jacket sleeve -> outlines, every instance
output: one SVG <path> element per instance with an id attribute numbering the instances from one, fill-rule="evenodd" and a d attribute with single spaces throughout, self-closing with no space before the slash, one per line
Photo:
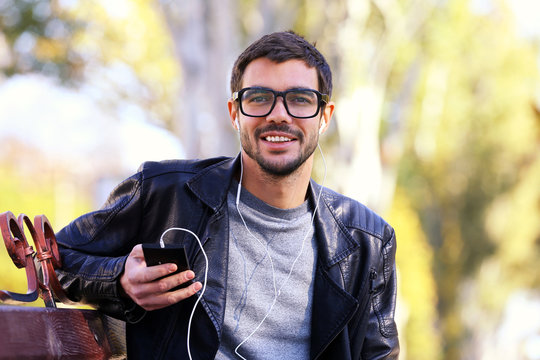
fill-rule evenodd
<path id="1" fill-rule="evenodd" d="M 57 271 L 58 278 L 69 299 L 73 301 L 92 305 L 105 313 L 114 317 L 129 321 L 132 313 L 137 308 L 131 300 L 120 296 L 119 278 L 123 271 L 126 259 L 134 245 L 138 243 L 138 235 L 142 210 L 140 197 L 141 179 L 141 174 L 139 173 L 123 181 L 110 195 L 106 203 L 101 209 L 79 217 L 56 234 L 63 267 Z"/>
<path id="2" fill-rule="evenodd" d="M 378 360 L 379 359 L 398 359 L 399 353 L 399 345 L 397 328 L 394 319 L 397 287 L 396 282 L 395 254 L 396 252 L 396 240 L 394 230 L 388 226 L 386 230 L 387 236 L 381 250 L 381 261 L 377 271 L 372 290 L 371 306 L 367 331 L 362 350 L 362 359 Z"/>

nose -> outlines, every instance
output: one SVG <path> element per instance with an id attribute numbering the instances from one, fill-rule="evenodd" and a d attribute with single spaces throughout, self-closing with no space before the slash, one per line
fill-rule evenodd
<path id="1" fill-rule="evenodd" d="M 280 123 L 284 122 L 291 123 L 292 121 L 291 117 L 289 115 L 285 106 L 284 99 L 281 95 L 276 98 L 276 102 L 274 107 L 270 113 L 271 114 L 267 115 L 266 120 L 270 122 Z"/>

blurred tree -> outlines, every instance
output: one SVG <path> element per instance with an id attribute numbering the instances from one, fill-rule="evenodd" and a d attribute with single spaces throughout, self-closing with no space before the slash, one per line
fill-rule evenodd
<path id="1" fill-rule="evenodd" d="M 508 253 L 538 254 L 538 224 L 532 219 L 540 217 L 538 206 L 538 185 L 540 179 L 534 165 L 538 160 L 539 123 L 533 111 L 535 85 L 539 82 L 534 48 L 516 38 L 507 10 L 500 5 L 487 14 L 471 14 L 468 1 L 456 0 L 447 2 L 435 10 L 425 27 L 421 43 L 422 81 L 415 89 L 415 105 L 408 118 L 406 150 L 400 166 L 400 185 L 405 187 L 414 207 L 420 215 L 426 233 L 435 251 L 434 271 L 438 293 L 445 359 L 461 359 L 468 332 L 461 319 L 460 302 L 462 286 L 468 278 L 474 278 L 480 266 L 487 258 L 501 256 L 508 259 Z M 509 197 L 524 189 L 535 199 L 522 208 L 531 212 L 520 221 L 525 243 L 513 241 L 508 231 L 499 232 L 493 221 L 487 221 L 489 213 L 493 217 Z M 493 309 L 500 312 L 508 292 L 499 277 L 481 302 L 499 299 Z M 536 191 L 532 191 L 531 184 L 536 184 Z M 516 224 L 508 224 L 514 231 Z"/>
<path id="2" fill-rule="evenodd" d="M 42 0 L 5 0 L 0 3 L 0 50 L 5 49 L 5 53 L 0 52 L 0 70 L 7 76 L 31 72 L 39 72 L 62 80 L 74 87 L 93 87 L 98 101 L 112 112 L 124 111 L 119 105 L 126 101 L 132 102 L 147 113 L 149 121 L 172 128 L 172 103 L 176 96 L 181 78 L 180 69 L 172 52 L 171 38 L 154 0 L 119 0 L 114 2 L 81 0 L 77 1 Z"/>
<path id="3" fill-rule="evenodd" d="M 224 0 L 188 1 L 158 0 L 174 40 L 174 48 L 177 59 L 183 70 L 184 79 L 176 101 L 176 120 L 173 127 L 185 146 L 187 157 L 203 157 L 223 155 L 234 156 L 238 151 L 238 140 L 228 117 L 226 102 L 231 95 L 229 84 L 231 68 L 240 51 L 257 38 L 266 33 L 290 29 L 296 17 L 298 1 L 272 0 Z"/>
<path id="4" fill-rule="evenodd" d="M 232 57 L 236 47 L 238 29 L 234 20 L 235 1 L 192 1 L 182 2 L 161 0 L 160 5 L 173 39 L 176 59 L 183 69 L 183 83 L 176 95 L 175 108 L 175 120 L 172 125 L 175 132 L 180 137 L 185 148 L 187 157 L 205 157 L 227 154 L 232 155 L 237 149 L 228 119 L 226 101 L 229 92 L 227 88 L 227 76 L 233 61 Z"/>
<path id="5" fill-rule="evenodd" d="M 127 101 L 140 112 L 144 112 L 148 121 L 171 129 L 173 125 L 173 106 L 182 78 L 181 68 L 174 56 L 172 39 L 162 14 L 154 0 L 136 0 L 100 1 L 78 0 L 64 7 L 64 12 L 71 20 L 84 25 L 72 34 L 72 49 L 84 61 L 84 78 L 80 85 L 93 87 L 96 95 L 104 108 L 108 108 L 120 119 L 125 109 L 124 105 Z"/>
<path id="6" fill-rule="evenodd" d="M 58 77 L 64 80 L 69 80 L 77 77 L 79 68 L 82 64 L 82 60 L 72 48 L 72 34 L 81 25 L 66 16 L 57 3 L 49 0 L 22 1 L 18 0 L 4 0 L 0 4 L 0 72 L 8 76 L 18 73 L 41 72 L 54 77 Z"/>

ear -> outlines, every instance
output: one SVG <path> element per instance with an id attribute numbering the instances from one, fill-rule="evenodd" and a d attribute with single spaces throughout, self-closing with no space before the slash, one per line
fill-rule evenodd
<path id="1" fill-rule="evenodd" d="M 321 120 L 321 124 L 319 130 L 319 134 L 321 134 L 325 132 L 330 124 L 335 107 L 335 103 L 331 101 L 327 103 L 322 114 Z"/>
<path id="2" fill-rule="evenodd" d="M 231 99 L 229 99 L 227 104 L 230 120 L 233 127 L 237 131 L 239 131 L 239 126 L 237 117 L 238 115 L 238 111 L 237 107 L 236 102 Z"/>

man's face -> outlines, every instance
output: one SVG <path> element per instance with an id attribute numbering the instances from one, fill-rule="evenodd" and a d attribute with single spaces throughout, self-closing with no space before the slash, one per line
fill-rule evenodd
<path id="1" fill-rule="evenodd" d="M 271 175 L 278 176 L 289 175 L 299 168 L 306 160 L 310 158 L 317 146 L 318 141 L 321 118 L 327 123 L 333 109 L 333 104 L 331 104 L 330 114 L 323 115 L 322 107 L 316 117 L 303 119 L 292 117 L 287 113 L 282 97 L 277 97 L 274 109 L 265 117 L 251 117 L 243 115 L 238 108 L 238 103 L 229 102 L 229 109 L 232 121 L 237 115 L 240 123 L 240 139 L 243 150 L 262 170 Z M 259 58 L 248 64 L 244 73 L 242 87 L 262 87 L 280 91 L 299 88 L 304 88 L 318 90 L 318 79 L 316 69 L 308 67 L 305 62 L 298 60 L 290 60 L 280 63 L 276 63 L 266 58 Z"/>

